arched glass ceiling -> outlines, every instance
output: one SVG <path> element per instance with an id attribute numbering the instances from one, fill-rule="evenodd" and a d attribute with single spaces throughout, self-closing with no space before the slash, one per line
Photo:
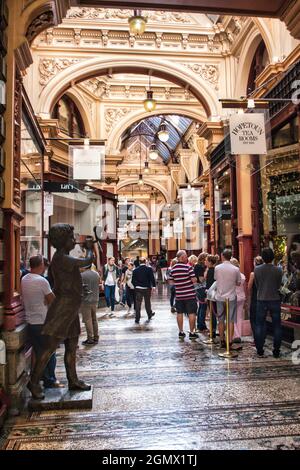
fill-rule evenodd
<path id="1" fill-rule="evenodd" d="M 149 150 L 151 144 L 155 143 L 157 149 L 164 162 L 167 163 L 176 149 L 181 140 L 184 147 L 185 145 L 183 138 L 193 121 L 192 119 L 184 116 L 177 115 L 171 114 L 173 115 L 160 115 L 147 118 L 135 123 L 126 130 L 122 137 L 122 149 L 132 147 L 137 142 L 141 143 Z M 157 133 L 159 130 L 161 123 L 165 123 L 169 133 L 169 137 L 168 141 L 164 143 L 159 140 Z"/>

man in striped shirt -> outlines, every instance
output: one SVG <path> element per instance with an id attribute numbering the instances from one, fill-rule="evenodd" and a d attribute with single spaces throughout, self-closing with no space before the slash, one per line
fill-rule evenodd
<path id="1" fill-rule="evenodd" d="M 188 264 L 188 257 L 186 251 L 180 250 L 177 254 L 177 259 L 178 261 L 171 270 L 169 278 L 169 282 L 171 285 L 175 285 L 176 297 L 176 302 L 175 306 L 177 311 L 177 320 L 179 331 L 179 338 L 184 338 L 185 334 L 183 330 L 183 315 L 184 313 L 188 315 L 190 328 L 189 339 L 195 339 L 199 337 L 195 332 L 195 327 L 197 307 L 196 293 L 195 290 L 194 285 L 197 281 L 193 267 Z"/>

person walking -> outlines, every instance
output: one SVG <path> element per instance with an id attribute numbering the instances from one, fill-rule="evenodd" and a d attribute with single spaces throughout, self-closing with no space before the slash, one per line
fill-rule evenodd
<path id="1" fill-rule="evenodd" d="M 248 298 L 249 302 L 248 303 L 250 307 L 249 306 L 250 322 L 254 341 L 255 339 L 256 318 L 257 304 L 257 289 L 256 285 L 254 281 L 254 270 L 250 275 L 248 285 Z M 254 268 L 263 264 L 263 260 L 261 256 L 256 256 L 254 259 Z M 254 342 L 253 346 L 254 344 L 255 346 L 255 340 Z"/>
<path id="2" fill-rule="evenodd" d="M 264 346 L 267 330 L 266 318 L 269 311 L 272 318 L 273 334 L 273 355 L 276 359 L 280 357 L 280 351 L 282 334 L 281 321 L 281 300 L 279 291 L 282 283 L 283 272 L 281 268 L 273 265 L 274 257 L 274 251 L 270 248 L 264 248 L 262 252 L 262 258 L 265 264 L 255 267 L 254 273 L 254 279 L 257 289 L 257 307 L 255 333 L 255 342 L 258 356 L 263 357 L 264 353 Z"/>
<path id="3" fill-rule="evenodd" d="M 214 275 L 215 267 L 218 261 L 218 257 L 215 255 L 208 255 L 206 261 L 207 271 L 206 269 L 205 276 L 206 288 L 206 292 L 210 289 L 215 282 Z M 210 301 L 211 305 L 212 318 L 213 330 L 213 338 L 217 337 L 216 336 L 217 320 L 217 316 L 216 318 L 217 313 L 216 302 L 211 300 L 207 300 L 208 306 Z"/>
<path id="4" fill-rule="evenodd" d="M 43 276 L 45 269 L 44 261 L 42 255 L 37 255 L 30 258 L 29 262 L 30 268 L 30 272 L 24 275 L 21 281 L 21 291 L 23 303 L 25 311 L 26 320 L 28 327 L 29 339 L 34 351 L 35 358 L 39 357 L 42 351 L 47 337 L 41 333 L 47 315 L 48 307 L 56 297 L 51 289 L 49 282 Z M 55 377 L 56 357 L 56 353 L 53 353 L 50 358 L 43 372 L 42 378 L 45 388 L 53 388 L 61 386 Z"/>
<path id="5" fill-rule="evenodd" d="M 126 286 L 125 278 L 125 274 L 128 268 L 129 262 L 131 261 L 129 257 L 127 257 L 124 259 L 124 263 L 123 261 L 121 271 L 120 289 L 122 293 L 121 292 L 120 299 L 120 304 L 123 308 L 124 307 L 127 301 Z"/>
<path id="6" fill-rule="evenodd" d="M 105 265 L 103 269 L 103 274 L 104 292 L 108 310 L 109 317 L 114 317 L 115 301 L 115 292 L 119 277 L 119 272 L 118 268 L 115 263 L 115 257 L 110 257 Z"/>
<path id="7" fill-rule="evenodd" d="M 156 313 L 152 311 L 151 304 L 151 295 L 152 289 L 156 288 L 156 283 L 153 271 L 151 267 L 146 266 L 146 260 L 143 256 L 140 259 L 140 266 L 133 270 L 132 283 L 134 285 L 135 291 L 136 310 L 135 317 L 135 323 L 138 324 L 140 323 L 141 313 L 141 305 L 144 298 L 145 306 L 149 322 Z"/>
<path id="8" fill-rule="evenodd" d="M 134 266 L 137 268 L 140 264 L 140 258 L 137 254 L 137 256 L 134 262 Z"/>
<path id="9" fill-rule="evenodd" d="M 246 279 L 245 275 L 241 272 L 241 284 L 236 287 L 237 303 L 237 320 L 235 324 L 234 323 L 234 328 L 233 343 L 241 343 L 242 332 L 242 328 L 244 317 L 244 306 L 246 298 L 246 294 L 245 287 Z M 240 270 L 240 266 L 239 261 L 235 258 L 231 258 L 230 262 Z"/>
<path id="10" fill-rule="evenodd" d="M 82 342 L 83 345 L 93 345 L 98 343 L 99 337 L 97 315 L 96 316 L 99 294 L 99 283 L 100 275 L 95 271 L 91 270 L 92 264 L 84 268 L 81 274 L 84 290 L 84 297 L 80 308 L 82 315 L 83 321 L 86 327 L 87 339 Z"/>
<path id="11" fill-rule="evenodd" d="M 205 322 L 206 316 L 207 305 L 206 294 L 206 288 L 207 290 L 205 275 L 207 269 L 206 264 L 207 257 L 207 253 L 201 253 L 198 257 L 197 262 L 194 266 L 195 275 L 197 279 L 196 292 L 199 303 L 197 314 L 197 330 L 201 332 L 207 332 L 208 330 Z"/>
<path id="12" fill-rule="evenodd" d="M 135 311 L 135 291 L 134 286 L 132 282 L 133 273 L 134 269 L 134 263 L 132 262 L 128 262 L 127 270 L 126 271 L 124 275 L 124 282 L 126 294 L 126 301 L 128 308 L 127 312 L 125 316 L 127 317 L 131 317 L 132 313 L 132 306 L 134 309 L 134 313 Z"/>
<path id="13" fill-rule="evenodd" d="M 176 309 L 174 305 L 175 303 L 176 294 L 175 285 L 170 285 L 170 301 L 171 313 L 176 313 Z M 170 275 L 171 271 L 177 262 L 177 258 L 175 258 L 171 260 L 170 266 L 171 267 L 167 268 L 166 275 L 166 279 L 169 285 Z"/>
<path id="14" fill-rule="evenodd" d="M 161 255 L 161 256 L 159 260 L 159 266 L 161 273 L 162 283 L 165 283 L 166 281 L 166 275 L 168 267 L 168 264 L 166 259 L 164 255 Z"/>
<path id="15" fill-rule="evenodd" d="M 190 329 L 189 334 L 189 339 L 193 340 L 199 337 L 195 332 L 195 328 L 197 307 L 196 292 L 194 287 L 197 281 L 193 268 L 188 263 L 188 257 L 185 250 L 179 250 L 176 256 L 177 262 L 171 270 L 169 278 L 169 284 L 175 286 L 176 296 L 176 301 L 175 306 L 177 313 L 177 322 L 179 330 L 178 338 L 183 339 L 186 335 L 183 330 L 183 314 L 187 315 L 189 319 L 189 325 Z"/>
<path id="16" fill-rule="evenodd" d="M 236 322 L 237 310 L 237 302 L 236 287 L 241 284 L 241 276 L 239 268 L 231 264 L 230 260 L 232 257 L 232 251 L 229 249 L 225 249 L 222 254 L 222 263 L 215 267 L 214 276 L 217 283 L 216 288 L 217 313 L 221 347 L 226 349 L 225 334 L 226 302 L 229 299 L 229 338 L 228 338 L 230 345 L 233 338 L 234 330 L 234 323 Z"/>

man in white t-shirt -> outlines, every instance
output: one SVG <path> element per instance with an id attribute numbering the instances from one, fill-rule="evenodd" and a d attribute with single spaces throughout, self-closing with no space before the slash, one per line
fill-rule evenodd
<path id="1" fill-rule="evenodd" d="M 41 254 L 30 258 L 29 262 L 30 266 L 30 272 L 23 277 L 21 281 L 21 286 L 22 298 L 25 311 L 26 319 L 28 326 L 29 337 L 36 357 L 40 355 L 43 349 L 45 338 L 41 333 L 46 317 L 49 304 L 53 301 L 55 297 L 47 280 L 43 276 L 45 269 L 44 260 Z M 56 354 L 54 353 L 51 357 L 44 371 L 42 379 L 46 388 L 50 388 L 59 387 L 60 385 L 55 376 Z"/>
<path id="2" fill-rule="evenodd" d="M 215 298 L 217 302 L 217 313 L 218 323 L 221 345 L 221 347 L 226 347 L 224 332 L 225 332 L 226 304 L 226 300 L 229 299 L 229 320 L 230 326 L 229 341 L 231 344 L 234 332 L 234 324 L 237 319 L 237 302 L 236 287 L 241 284 L 241 274 L 239 269 L 231 263 L 232 253 L 230 249 L 225 249 L 222 254 L 222 264 L 216 265 L 214 273 L 214 278 L 217 284 Z"/>

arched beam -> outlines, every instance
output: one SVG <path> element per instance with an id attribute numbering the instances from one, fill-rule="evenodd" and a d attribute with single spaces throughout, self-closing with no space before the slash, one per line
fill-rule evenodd
<path id="1" fill-rule="evenodd" d="M 147 186 L 153 187 L 160 191 L 164 197 L 167 203 L 171 203 L 170 195 L 169 195 L 167 190 L 164 186 L 148 177 L 143 176 L 144 184 L 149 185 Z M 127 186 L 130 186 L 138 183 L 139 178 L 138 175 L 128 178 L 125 179 L 127 180 L 120 181 L 117 186 L 116 189 L 117 193 L 121 189 Z"/>
<path id="2" fill-rule="evenodd" d="M 176 114 L 188 117 L 197 121 L 201 122 L 205 122 L 207 118 L 202 110 L 202 112 L 187 110 L 181 107 L 176 107 L 176 109 L 171 106 L 163 106 L 156 109 L 156 110 L 150 113 L 149 112 L 145 112 L 143 108 L 134 111 L 125 115 L 118 123 L 113 129 L 108 137 L 107 146 L 107 153 L 113 153 L 119 151 L 121 143 L 121 137 L 123 134 L 130 126 L 139 121 L 152 116 L 163 114 Z"/>
<path id="3" fill-rule="evenodd" d="M 192 94 L 197 98 L 204 108 L 206 113 L 207 117 L 220 115 L 221 109 L 215 90 L 209 85 L 199 76 L 190 70 L 168 61 L 148 58 L 142 59 L 137 62 L 135 57 L 131 57 L 125 58 L 116 62 L 115 58 L 103 61 L 102 57 L 96 57 L 73 65 L 57 74 L 47 85 L 43 90 L 40 97 L 38 108 L 38 113 L 42 115 L 49 116 L 52 108 L 56 101 L 61 96 L 73 85 L 80 82 L 96 76 L 106 75 L 112 71 L 115 73 L 132 73 L 148 75 L 150 70 L 152 70 L 153 75 L 174 83 L 184 88 L 188 85 Z"/>

